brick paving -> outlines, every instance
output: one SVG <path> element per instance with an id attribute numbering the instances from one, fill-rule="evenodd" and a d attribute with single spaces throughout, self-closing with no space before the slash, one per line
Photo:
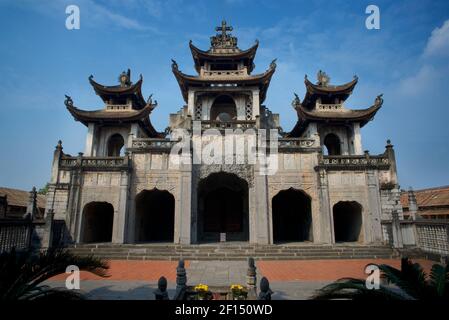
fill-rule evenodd
<path id="1" fill-rule="evenodd" d="M 80 276 L 81 280 L 113 280 L 130 281 L 134 280 L 151 281 L 156 281 L 163 275 L 170 281 L 176 281 L 176 268 L 178 263 L 175 261 L 154 261 L 118 260 L 111 260 L 109 263 L 110 267 L 108 271 L 109 277 L 105 278 L 100 277 L 88 272 L 81 272 Z M 66 275 L 62 274 L 50 279 L 53 280 L 61 280 L 66 279 Z M 189 262 L 185 261 L 185 266 L 189 267 Z"/>
<path id="2" fill-rule="evenodd" d="M 398 268 L 400 267 L 400 260 L 396 259 L 354 259 L 352 260 L 304 260 L 282 261 L 258 261 L 257 265 L 263 275 L 267 277 L 271 281 L 333 281 L 344 277 L 365 278 L 364 268 L 368 263 L 384 264 L 388 264 Z M 427 260 L 418 259 L 413 261 L 420 263 L 427 272 L 435 262 Z"/>
<path id="3" fill-rule="evenodd" d="M 271 281 L 332 281 L 344 277 L 354 277 L 359 278 L 366 277 L 363 270 L 368 263 L 387 264 L 400 267 L 400 259 L 359 259 L 343 260 L 338 260 L 295 260 L 257 261 L 258 276 L 265 276 Z M 108 280 L 137 281 L 157 281 L 162 274 L 170 281 L 175 281 L 177 261 L 157 261 L 111 260 Z M 246 271 L 246 261 L 185 261 L 188 278 L 195 282 L 216 282 L 221 279 L 227 282 L 245 279 Z M 81 280 L 107 280 L 90 273 L 81 272 Z M 434 262 L 426 260 L 414 260 L 420 263 L 428 272 Z M 64 274 L 55 277 L 51 280 L 61 280 L 66 278 Z"/>

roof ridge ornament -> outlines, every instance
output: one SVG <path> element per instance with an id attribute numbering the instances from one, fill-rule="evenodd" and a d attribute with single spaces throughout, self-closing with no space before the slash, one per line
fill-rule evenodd
<path id="1" fill-rule="evenodd" d="M 66 106 L 67 107 L 73 107 L 73 101 L 71 97 L 67 95 L 65 95 L 66 99 L 65 99 L 64 103 Z"/>
<path id="2" fill-rule="evenodd" d="M 383 97 L 383 94 L 379 94 L 376 98 L 374 103 L 376 107 L 377 106 L 381 106 L 383 105 L 383 101 L 384 101 L 382 97 Z"/>
<path id="3" fill-rule="evenodd" d="M 297 109 L 297 108 L 301 103 L 301 101 L 299 97 L 295 92 L 294 95 L 295 96 L 291 104 L 292 104 L 293 108 L 296 109 Z"/>
<path id="4" fill-rule="evenodd" d="M 215 48 L 228 49 L 236 49 L 237 47 L 237 38 L 233 37 L 231 33 L 227 33 L 228 30 L 229 32 L 233 30 L 233 26 L 228 26 L 226 20 L 222 20 L 221 26 L 216 27 L 215 29 L 218 33 L 210 38 L 211 42 L 211 47 L 215 49 Z"/>
<path id="5" fill-rule="evenodd" d="M 324 71 L 320 70 L 319 70 L 317 74 L 317 85 L 322 86 L 328 87 L 326 86 L 328 86 L 330 82 L 330 78 Z"/>
<path id="6" fill-rule="evenodd" d="M 120 84 L 122 87 L 126 87 L 131 85 L 131 72 L 129 68 L 128 68 L 126 72 L 124 70 L 119 76 L 119 80 Z"/>

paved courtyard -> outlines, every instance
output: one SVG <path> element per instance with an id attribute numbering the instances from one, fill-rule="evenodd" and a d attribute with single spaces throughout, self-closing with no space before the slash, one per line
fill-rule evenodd
<path id="1" fill-rule="evenodd" d="M 274 292 L 272 299 L 306 299 L 313 295 L 314 291 L 333 281 L 343 277 L 354 277 L 361 278 L 365 277 L 364 268 L 368 263 L 374 262 L 380 264 L 385 263 L 399 267 L 401 260 L 385 259 L 372 260 L 358 259 L 352 260 L 304 260 L 282 261 L 256 261 L 258 282 L 263 275 L 270 280 L 271 287 Z M 129 299 L 150 300 L 154 299 L 153 291 L 157 288 L 157 279 L 163 275 L 168 279 L 168 294 L 174 296 L 177 261 L 136 261 L 110 260 L 109 278 L 102 278 L 85 272 L 81 272 L 81 289 L 89 299 Z M 188 285 L 202 283 L 210 285 L 246 284 L 247 261 L 186 261 Z M 47 283 L 53 286 L 64 286 L 65 280 L 65 275 L 59 275 Z M 428 272 L 433 262 L 426 260 L 417 260 Z"/>

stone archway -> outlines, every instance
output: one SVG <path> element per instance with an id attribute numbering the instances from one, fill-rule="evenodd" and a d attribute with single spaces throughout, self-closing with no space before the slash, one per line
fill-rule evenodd
<path id="1" fill-rule="evenodd" d="M 272 210 L 273 232 L 273 242 L 293 242 L 312 241 L 312 225 L 311 200 L 309 196 L 300 190 L 290 188 L 290 189 L 280 191 L 277 195 L 272 198 Z"/>
<path id="2" fill-rule="evenodd" d="M 82 231 L 81 242 L 86 243 L 112 242 L 112 236 L 113 226 L 114 208 L 110 203 L 106 202 L 90 202 L 84 206 L 83 213 L 82 217 L 83 217 Z"/>
<path id="3" fill-rule="evenodd" d="M 231 96 L 227 95 L 219 95 L 214 101 L 211 107 L 210 112 L 210 120 L 224 122 L 228 122 L 232 121 L 237 120 L 237 109 L 236 104 L 234 100 Z"/>
<path id="4" fill-rule="evenodd" d="M 207 178 L 200 180 L 198 187 L 198 241 L 203 242 L 216 242 L 220 240 L 220 233 L 226 233 L 226 241 L 249 241 L 249 217 L 248 194 L 248 183 L 234 174 L 223 172 L 211 173 Z"/>
<path id="5" fill-rule="evenodd" d="M 135 226 L 135 242 L 174 242 L 174 227 L 175 201 L 174 197 L 170 192 L 154 189 L 152 190 L 145 190 L 141 192 L 136 196 L 135 205 L 136 205 Z"/>
<path id="6" fill-rule="evenodd" d="M 362 231 L 362 206 L 358 202 L 354 201 L 340 201 L 333 206 L 333 221 L 335 238 L 335 242 L 356 242 L 361 241 Z"/>

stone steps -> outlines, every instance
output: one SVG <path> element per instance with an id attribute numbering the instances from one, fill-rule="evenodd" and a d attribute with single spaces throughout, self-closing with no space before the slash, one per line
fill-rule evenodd
<path id="1" fill-rule="evenodd" d="M 391 248 L 384 246 L 346 245 L 337 245 L 333 247 L 328 245 L 244 245 L 217 244 L 215 245 L 187 245 L 165 244 L 139 244 L 135 245 L 125 244 L 77 244 L 69 249 L 75 254 L 82 255 L 94 255 L 106 259 L 135 260 L 178 260 L 182 258 L 188 260 L 245 260 L 249 257 L 253 257 L 257 260 L 282 260 L 323 259 L 363 259 L 382 258 L 386 259 L 399 257 Z"/>

